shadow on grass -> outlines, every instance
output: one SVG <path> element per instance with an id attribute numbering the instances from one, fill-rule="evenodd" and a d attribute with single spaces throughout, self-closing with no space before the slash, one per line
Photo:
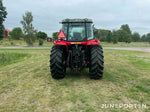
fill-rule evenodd
<path id="1" fill-rule="evenodd" d="M 76 72 L 71 71 L 71 69 L 67 69 L 65 78 L 68 79 L 84 79 L 91 78 L 89 76 L 89 72 L 87 68 L 84 69 L 80 72 L 76 73 Z"/>
<path id="2" fill-rule="evenodd" d="M 65 75 L 66 76 L 62 79 L 54 79 L 51 77 L 51 73 L 49 74 L 47 80 L 48 78 L 51 83 L 51 80 L 55 80 L 57 82 L 58 81 L 59 82 L 66 81 L 70 82 L 79 81 L 79 82 L 84 80 L 85 82 L 85 80 L 88 81 L 101 81 L 105 78 L 97 79 L 99 80 L 91 79 L 90 76 L 89 69 L 88 68 L 84 68 L 82 71 L 77 73 L 78 72 L 74 72 L 70 70 L 72 69 L 67 68 Z"/>

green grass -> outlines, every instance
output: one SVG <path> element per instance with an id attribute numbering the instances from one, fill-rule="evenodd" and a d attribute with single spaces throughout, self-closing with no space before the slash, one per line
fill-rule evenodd
<path id="1" fill-rule="evenodd" d="M 0 47 L 4 47 L 17 46 L 27 46 L 27 44 L 22 38 L 19 40 L 15 40 L 11 39 L 10 41 L 6 36 L 3 40 L 0 40 Z M 43 46 L 39 46 L 39 42 L 37 39 L 36 42 L 32 45 L 35 47 L 48 47 L 54 44 L 52 43 L 54 42 L 50 42 L 44 41 Z"/>
<path id="2" fill-rule="evenodd" d="M 24 58 L 24 59 L 28 59 L 26 58 L 30 56 L 29 55 L 24 53 L 10 53 L 5 51 L 5 52 L 0 53 L 0 66 L 7 65 L 11 63 L 15 63 L 15 62 L 19 61 Z"/>
<path id="3" fill-rule="evenodd" d="M 132 43 L 119 42 L 116 44 L 105 42 L 101 42 L 101 45 L 104 47 L 150 47 L 150 44 L 147 42 L 130 42 Z"/>
<path id="4" fill-rule="evenodd" d="M 150 47 L 150 44 L 147 42 L 132 42 L 128 44 L 128 43 L 123 42 L 119 42 L 116 44 L 105 42 L 101 42 L 101 45 L 104 47 Z M 4 38 L 4 39 L 0 41 L 0 47 L 4 47 L 15 46 L 27 46 L 26 42 L 22 39 L 20 40 L 11 40 L 13 39 L 9 40 L 8 38 Z M 43 44 L 43 47 L 48 47 L 53 45 L 53 42 L 48 42 L 45 40 Z M 39 47 L 39 44 L 38 39 L 34 44 L 33 46 L 35 47 Z M 40 47 L 42 47 L 41 45 Z"/>
<path id="5" fill-rule="evenodd" d="M 27 45 L 25 41 L 23 39 L 17 40 L 11 40 L 13 39 L 9 40 L 6 36 L 3 40 L 0 40 L 0 47 L 4 47 L 15 46 L 26 46 Z"/>
<path id="6" fill-rule="evenodd" d="M 89 75 L 88 69 L 84 69 L 81 73 L 72 73 L 68 68 L 67 73 L 65 78 L 61 80 L 56 80 L 52 79 L 50 75 L 49 64 L 49 60 L 50 50 L 7 50 L 8 53 L 24 53 L 32 55 L 25 60 L 14 63 L 9 64 L 5 66 L 0 67 L 0 111 L 5 112 L 31 112 L 35 111 L 40 112 L 71 112 L 69 111 L 76 112 L 104 112 L 138 112 L 136 111 L 144 112 L 150 110 L 150 74 L 150 70 L 146 67 L 150 65 L 150 53 L 134 51 L 112 50 L 104 50 L 105 62 L 104 77 L 100 80 L 90 80 Z M 127 109 L 123 108 L 119 109 L 111 108 L 101 108 L 101 104 L 123 104 L 146 104 L 148 108 L 144 109 L 140 108 L 136 109 Z M 1 49 L 0 53 L 4 53 L 6 51 Z"/>
<path id="7" fill-rule="evenodd" d="M 42 46 L 39 46 L 38 40 L 35 44 L 34 42 L 34 46 L 37 47 L 49 47 L 55 44 L 52 43 L 54 42 L 50 42 L 44 41 Z"/>

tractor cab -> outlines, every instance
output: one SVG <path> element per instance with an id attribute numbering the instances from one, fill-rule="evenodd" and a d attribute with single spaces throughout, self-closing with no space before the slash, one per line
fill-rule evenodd
<path id="1" fill-rule="evenodd" d="M 79 73 L 81 71 L 86 67 L 89 68 L 90 76 L 93 79 L 100 79 L 103 75 L 104 62 L 103 59 L 103 50 L 99 40 L 95 39 L 93 35 L 93 27 L 92 23 L 93 23 L 91 19 L 64 19 L 66 20 L 62 20 L 62 28 L 57 36 L 58 38 L 55 42 L 54 40 L 54 45 L 52 48 L 50 58 L 50 68 L 52 77 L 56 79 L 64 78 L 65 76 L 66 68 L 70 68 L 72 70 L 71 71 Z"/>
<path id="2" fill-rule="evenodd" d="M 92 23 L 93 23 L 91 19 L 64 19 L 66 20 L 62 20 L 62 29 L 61 29 L 64 33 L 66 37 L 67 38 L 63 38 L 63 40 L 68 41 L 75 42 L 79 41 L 77 42 L 82 42 L 94 39 L 93 32 L 93 27 Z"/>

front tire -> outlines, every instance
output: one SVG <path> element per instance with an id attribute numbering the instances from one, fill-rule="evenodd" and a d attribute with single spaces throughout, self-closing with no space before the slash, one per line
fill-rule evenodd
<path id="1" fill-rule="evenodd" d="M 101 46 L 91 46 L 90 57 L 90 64 L 89 68 L 90 76 L 91 79 L 101 79 L 103 76 L 104 62 L 103 50 Z"/>
<path id="2" fill-rule="evenodd" d="M 50 60 L 50 69 L 52 78 L 57 79 L 61 79 L 65 77 L 65 70 L 66 70 L 64 62 L 64 54 L 63 56 L 64 52 L 63 54 L 63 49 L 58 48 L 60 47 L 54 46 L 53 47 L 51 51 Z"/>

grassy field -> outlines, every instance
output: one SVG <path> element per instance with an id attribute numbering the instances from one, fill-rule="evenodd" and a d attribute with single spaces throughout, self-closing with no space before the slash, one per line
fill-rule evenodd
<path id="1" fill-rule="evenodd" d="M 132 42 L 128 44 L 128 43 L 123 42 L 119 42 L 116 44 L 104 42 L 101 42 L 101 45 L 103 45 L 103 47 L 150 47 L 150 44 L 147 42 Z M 20 40 L 10 40 L 7 38 L 6 38 L 0 41 L 0 47 L 4 47 L 15 46 L 27 46 L 26 42 L 22 39 Z M 52 43 L 54 42 L 50 42 L 44 41 L 43 47 L 48 47 L 54 44 Z M 34 44 L 34 45 L 32 46 L 37 47 L 39 46 L 38 41 L 38 39 Z"/>
<path id="2" fill-rule="evenodd" d="M 147 42 L 130 42 L 132 43 L 119 42 L 116 44 L 105 42 L 101 42 L 101 45 L 103 45 L 103 47 L 150 47 L 150 44 Z"/>
<path id="3" fill-rule="evenodd" d="M 0 40 L 0 47 L 4 47 L 13 46 L 26 46 L 26 43 L 23 39 L 19 40 L 11 40 L 13 39 L 9 40 L 8 38 L 4 38 L 3 40 Z"/>
<path id="4" fill-rule="evenodd" d="M 4 40 L 0 40 L 0 47 L 4 47 L 17 46 L 25 46 L 26 48 L 27 44 L 23 39 L 17 40 L 11 40 L 13 39 L 10 40 L 7 38 L 2 39 Z M 54 44 L 52 43 L 54 42 L 49 42 L 45 41 L 44 40 L 43 47 L 49 47 Z M 40 47 L 38 41 L 38 40 L 32 45 L 35 47 Z"/>
<path id="5" fill-rule="evenodd" d="M 0 53 L 0 66 L 7 65 L 12 63 L 16 63 L 17 62 L 24 58 L 25 60 L 29 55 L 30 54 L 20 53 L 11 53 L 7 52 L 4 52 Z"/>
<path id="6" fill-rule="evenodd" d="M 104 75 L 103 79 L 99 80 L 93 80 L 89 79 L 89 73 L 87 68 L 81 74 L 73 73 L 69 70 L 68 70 L 65 78 L 61 80 L 55 80 L 51 78 L 49 70 L 49 60 L 50 50 L 7 50 L 10 54 L 13 53 L 23 53 L 31 55 L 25 59 L 21 60 L 16 63 L 7 64 L 0 67 L 0 112 L 34 112 L 32 111 L 41 112 L 97 112 L 149 112 L 150 108 L 150 59 L 150 53 L 133 51 L 111 50 L 104 50 L 105 62 L 105 66 Z M 146 104 L 146 108 L 102 108 L 102 104 Z M 1 50 L 0 49 L 0 53 L 6 52 L 6 50 Z"/>

